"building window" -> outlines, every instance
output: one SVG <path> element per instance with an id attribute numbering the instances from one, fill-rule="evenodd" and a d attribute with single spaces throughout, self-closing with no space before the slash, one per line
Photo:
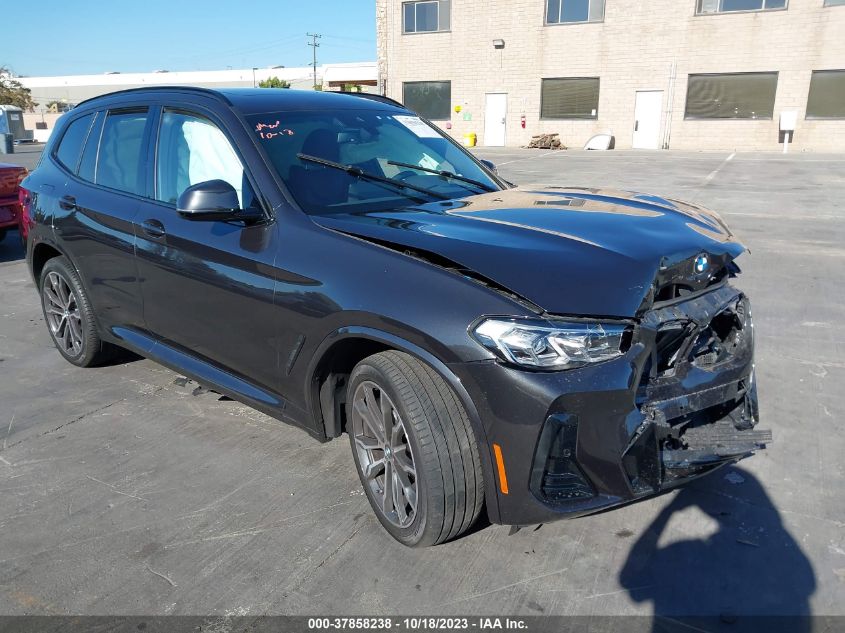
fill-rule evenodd
<path id="1" fill-rule="evenodd" d="M 708 14 L 734 12 L 772 10 L 785 9 L 787 5 L 787 0 L 698 0 L 697 9 L 697 14 Z"/>
<path id="2" fill-rule="evenodd" d="M 845 118 L 845 70 L 813 71 L 809 92 L 806 118 Z"/>
<path id="3" fill-rule="evenodd" d="M 445 31 L 450 30 L 450 8 L 451 0 L 423 0 L 425 1 L 407 2 L 403 3 L 403 33 L 415 33 Z"/>
<path id="4" fill-rule="evenodd" d="M 541 92 L 541 119 L 596 119 L 598 112 L 599 90 L 600 78 L 555 78 L 551 79 L 542 79 Z"/>
<path id="5" fill-rule="evenodd" d="M 778 76 L 777 72 L 757 73 L 709 74 L 689 75 L 685 119 L 772 119 Z"/>
<path id="6" fill-rule="evenodd" d="M 403 83 L 403 103 L 407 108 L 428 119 L 435 120 L 446 120 L 450 118 L 451 89 L 451 81 L 426 81 L 424 82 L 409 82 Z"/>
<path id="7" fill-rule="evenodd" d="M 845 0 L 825 0 L 824 5 L 825 7 L 834 6 L 841 6 L 839 5 L 845 6 Z"/>
<path id="8" fill-rule="evenodd" d="M 604 20 L 605 0 L 547 0 L 546 24 L 551 24 L 589 22 L 600 22 Z"/>

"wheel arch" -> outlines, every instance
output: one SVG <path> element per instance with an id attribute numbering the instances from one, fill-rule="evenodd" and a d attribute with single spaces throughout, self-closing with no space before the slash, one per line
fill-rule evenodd
<path id="1" fill-rule="evenodd" d="M 32 244 L 32 254 L 28 256 L 30 271 L 34 280 L 36 287 L 40 292 L 41 275 L 44 267 L 51 260 L 57 257 L 64 257 L 75 271 L 78 277 L 83 289 L 89 297 L 89 302 L 91 293 L 86 279 L 73 257 L 63 248 L 52 240 L 42 239 Z M 95 308 L 94 313 L 95 322 L 99 336 L 103 337 L 103 329 L 100 325 L 99 318 Z"/>
<path id="2" fill-rule="evenodd" d="M 454 391 L 466 411 L 479 444 L 479 450 L 485 482 L 485 504 L 490 522 L 499 523 L 499 511 L 490 445 L 476 406 L 460 380 L 443 361 L 427 350 L 395 334 L 368 327 L 348 327 L 341 329 L 326 337 L 315 352 L 309 365 L 306 393 L 308 407 L 320 430 L 330 439 L 340 436 L 344 430 L 343 407 L 348 376 L 356 364 L 365 358 L 380 351 L 393 350 L 407 353 L 430 367 L 440 375 Z"/>
<path id="3" fill-rule="evenodd" d="M 42 241 L 35 244 L 33 248 L 30 267 L 33 278 L 37 287 L 40 289 L 41 274 L 44 267 L 50 259 L 58 257 L 66 257 L 76 269 L 75 265 L 67 255 L 54 245 L 46 241 Z"/>

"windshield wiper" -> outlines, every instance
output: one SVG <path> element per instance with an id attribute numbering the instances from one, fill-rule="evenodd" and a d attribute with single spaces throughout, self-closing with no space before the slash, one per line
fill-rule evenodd
<path id="1" fill-rule="evenodd" d="M 325 159 L 301 153 L 297 153 L 297 157 L 302 160 L 322 165 L 343 171 L 354 177 L 388 185 L 398 189 L 408 189 L 442 200 L 446 200 L 452 198 L 450 196 L 421 187 L 403 182 L 402 180 L 380 176 L 363 170 L 353 165 L 348 165 Z"/>
<path id="2" fill-rule="evenodd" d="M 475 186 L 485 191 L 490 192 L 497 191 L 497 189 L 479 181 L 456 174 L 447 170 L 441 170 L 428 168 L 413 164 L 398 161 L 388 160 L 387 163 L 394 166 L 403 167 L 418 170 L 424 172 L 438 175 L 446 179 L 461 181 Z"/>

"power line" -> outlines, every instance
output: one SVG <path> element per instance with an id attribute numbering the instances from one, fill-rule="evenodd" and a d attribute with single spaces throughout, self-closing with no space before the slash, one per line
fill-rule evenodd
<path id="1" fill-rule="evenodd" d="M 313 40 L 307 44 L 313 48 L 313 58 L 312 62 L 313 70 L 313 86 L 316 91 L 317 87 L 317 48 L 321 45 L 316 41 L 322 37 L 320 34 L 312 33 L 305 34 Z"/>
<path id="2" fill-rule="evenodd" d="M 184 57 L 182 59 L 211 58 L 218 58 L 231 55 L 247 53 L 265 50 L 278 47 L 282 44 L 293 41 L 299 37 L 294 35 L 267 41 L 263 43 L 254 43 L 245 47 L 241 47 L 222 51 L 216 51 L 209 53 L 205 53 Z"/>
<path id="3" fill-rule="evenodd" d="M 324 37 L 335 39 L 353 41 L 372 43 L 376 42 L 375 38 L 360 38 L 344 36 L 325 34 Z"/>

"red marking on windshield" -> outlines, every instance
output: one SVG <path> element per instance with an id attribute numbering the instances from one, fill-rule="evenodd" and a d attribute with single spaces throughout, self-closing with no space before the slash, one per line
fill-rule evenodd
<path id="1" fill-rule="evenodd" d="M 264 129 L 274 129 L 280 127 L 280 121 L 278 120 L 274 123 L 257 123 L 256 128 L 256 132 L 260 132 Z"/>
<path id="2" fill-rule="evenodd" d="M 290 136 L 295 135 L 293 131 L 289 129 L 283 129 L 278 132 L 259 132 L 260 138 L 265 139 L 270 139 L 281 136 Z"/>
<path id="3" fill-rule="evenodd" d="M 262 139 L 271 139 L 280 136 L 294 136 L 294 131 L 287 128 L 283 128 L 279 129 L 281 124 L 279 120 L 274 123 L 257 123 L 255 129 L 255 130 Z"/>

